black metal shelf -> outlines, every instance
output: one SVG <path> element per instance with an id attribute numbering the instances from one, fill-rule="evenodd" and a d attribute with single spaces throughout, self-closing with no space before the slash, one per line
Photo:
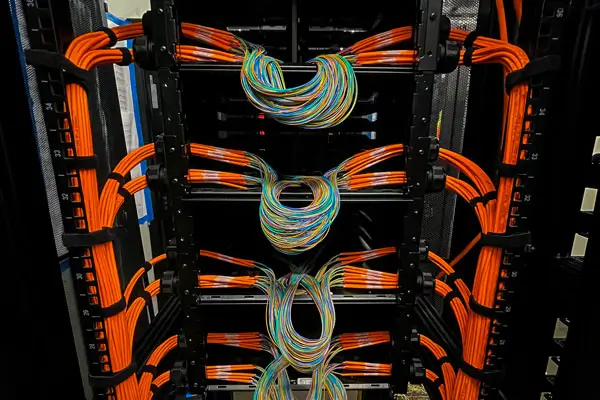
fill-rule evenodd
<path id="1" fill-rule="evenodd" d="M 396 295 L 392 294 L 333 294 L 332 297 L 335 305 L 355 305 L 359 304 L 382 305 L 393 305 L 397 303 Z M 241 294 L 239 295 L 200 295 L 201 304 L 214 306 L 223 305 L 265 305 L 267 302 L 267 295 L 247 295 Z M 307 295 L 297 295 L 294 299 L 294 304 L 312 304 L 313 300 Z"/>
<path id="2" fill-rule="evenodd" d="M 184 199 L 187 202 L 203 202 L 207 201 L 220 202 L 258 202 L 261 198 L 261 192 L 258 190 L 251 190 L 245 191 L 229 189 L 192 188 L 189 196 Z M 355 191 L 341 191 L 340 194 L 341 201 L 346 202 L 399 202 L 408 203 L 412 202 L 412 198 L 407 195 L 405 191 L 394 189 L 385 189 L 383 190 Z M 308 202 L 312 200 L 312 194 L 307 191 L 301 191 L 299 192 L 283 193 L 280 198 L 281 201 L 292 202 Z"/>
<path id="3" fill-rule="evenodd" d="M 207 390 L 210 392 L 216 392 L 220 391 L 224 392 L 239 391 L 253 391 L 257 388 L 253 385 L 231 385 L 228 384 L 224 385 L 207 385 Z M 390 385 L 387 383 L 357 383 L 353 384 L 344 384 L 345 389 L 350 390 L 386 390 L 390 389 Z M 302 385 L 292 384 L 290 389 L 294 390 L 305 391 L 310 389 L 310 385 Z"/>
<path id="4" fill-rule="evenodd" d="M 241 69 L 241 64 L 220 64 L 212 63 L 208 64 L 192 63 L 179 64 L 180 71 L 210 72 L 229 73 L 234 73 L 239 74 Z M 352 68 L 357 75 L 380 74 L 414 74 L 417 70 L 412 66 L 409 65 L 405 66 L 354 66 Z M 284 73 L 315 73 L 318 68 L 314 65 L 305 65 L 283 64 L 282 63 L 281 68 Z"/>

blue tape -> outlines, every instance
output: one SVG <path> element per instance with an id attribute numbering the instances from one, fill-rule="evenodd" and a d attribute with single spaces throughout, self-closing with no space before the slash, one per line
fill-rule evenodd
<path id="1" fill-rule="evenodd" d="M 133 63 L 128 66 L 130 75 L 130 82 L 134 112 L 134 116 L 136 127 L 138 142 L 138 146 L 140 147 L 144 145 L 144 141 L 141 122 L 139 101 L 137 91 L 137 87 L 135 66 Z M 147 188 L 142 191 L 146 209 L 146 215 L 138 219 L 138 224 L 149 223 L 154 219 L 150 190 Z M 132 22 L 120 18 L 110 13 L 107 13 L 107 19 L 119 26 L 130 24 Z M 145 160 L 140 164 L 143 174 L 147 168 L 147 164 Z M 133 46 L 133 40 L 127 40 L 127 46 L 130 50 Z"/>

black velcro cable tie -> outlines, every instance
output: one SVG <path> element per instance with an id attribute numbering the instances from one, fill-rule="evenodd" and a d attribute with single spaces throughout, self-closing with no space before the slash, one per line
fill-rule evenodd
<path id="1" fill-rule="evenodd" d="M 446 283 L 450 286 L 454 285 L 456 280 L 459 279 L 460 279 L 455 272 L 450 274 L 446 275 Z"/>
<path id="2" fill-rule="evenodd" d="M 468 47 L 465 50 L 464 54 L 463 52 L 463 65 L 466 66 L 471 66 L 472 64 L 472 57 L 475 49 L 473 48 L 475 47 Z"/>
<path id="3" fill-rule="evenodd" d="M 152 265 L 149 261 L 146 261 L 143 266 L 143 267 L 145 271 L 145 272 L 149 272 L 153 267 L 153 263 Z"/>
<path id="4" fill-rule="evenodd" d="M 491 386 L 495 383 L 504 378 L 504 371 L 497 369 L 492 370 L 484 371 L 473 366 L 461 359 L 459 362 L 459 368 L 466 374 L 472 378 L 487 384 Z"/>
<path id="5" fill-rule="evenodd" d="M 152 296 L 153 297 L 150 293 L 145 290 L 140 294 L 140 296 L 143 300 L 144 298 L 144 300 L 146 304 L 150 304 L 152 300 Z"/>
<path id="6" fill-rule="evenodd" d="M 497 173 L 499 177 L 512 178 L 516 177 L 518 175 L 523 175 L 527 174 L 527 165 L 521 161 L 520 163 L 516 165 L 501 163 L 497 164 L 496 167 Z"/>
<path id="7" fill-rule="evenodd" d="M 159 368 L 155 365 L 151 365 L 147 364 L 143 366 L 141 370 L 142 373 L 151 373 L 153 377 L 156 376 L 158 369 Z"/>
<path id="8" fill-rule="evenodd" d="M 432 384 L 434 387 L 439 389 L 440 386 L 444 383 L 442 378 L 440 377 L 439 377 L 433 381 L 432 380 Z"/>
<path id="9" fill-rule="evenodd" d="M 471 310 L 477 314 L 490 319 L 501 319 L 505 318 L 508 314 L 504 311 L 484 306 L 477 302 L 472 295 L 469 299 L 469 306 Z"/>
<path id="10" fill-rule="evenodd" d="M 122 61 L 118 62 L 117 65 L 122 66 L 126 66 L 130 65 L 133 59 L 132 55 L 129 49 L 124 47 L 120 47 L 115 49 L 115 50 L 119 50 L 122 54 Z"/>
<path id="11" fill-rule="evenodd" d="M 89 375 L 88 378 L 89 382 L 92 387 L 99 388 L 115 387 L 127 379 L 134 374 L 136 370 L 133 360 L 130 365 L 119 371 L 111 375 Z"/>
<path id="12" fill-rule="evenodd" d="M 69 247 L 88 247 L 116 240 L 118 236 L 117 234 L 118 230 L 117 228 L 111 228 L 105 227 L 102 229 L 97 231 L 85 233 L 64 233 L 62 236 L 64 246 Z"/>
<path id="13" fill-rule="evenodd" d="M 131 196 L 131 194 L 124 186 L 120 186 L 117 191 L 117 192 L 121 197 L 126 198 L 127 198 Z"/>
<path id="14" fill-rule="evenodd" d="M 561 58 L 557 55 L 549 55 L 538 58 L 532 60 L 521 69 L 516 71 L 514 71 L 507 75 L 505 83 L 507 94 L 518 84 L 525 82 L 534 77 L 548 72 L 561 70 Z"/>
<path id="15" fill-rule="evenodd" d="M 64 158 L 65 165 L 69 169 L 85 170 L 90 169 L 96 169 L 98 164 L 96 154 L 91 156 L 80 156 L 72 158 Z"/>
<path id="16" fill-rule="evenodd" d="M 114 316 L 125 310 L 127 308 L 127 304 L 125 298 L 121 297 L 122 298 L 118 301 L 107 307 L 100 308 L 98 314 L 100 316 L 104 318 L 109 318 Z"/>
<path id="17" fill-rule="evenodd" d="M 440 364 L 441 365 L 445 363 L 451 363 L 451 358 L 446 355 L 447 356 L 440 357 L 438 360 L 438 361 Z"/>
<path id="18" fill-rule="evenodd" d="M 510 234 L 500 234 L 492 233 L 482 234 L 478 244 L 482 246 L 494 247 L 503 249 L 523 247 L 531 243 L 531 234 L 528 230 L 527 232 L 523 232 Z"/>
<path id="19" fill-rule="evenodd" d="M 462 302 L 463 301 L 461 296 L 458 295 L 456 291 L 450 291 L 443 299 L 444 303 L 447 303 L 450 308 L 450 305 L 452 300 L 457 298 L 458 299 Z"/>
<path id="20" fill-rule="evenodd" d="M 118 41 L 117 35 L 115 34 L 113 30 L 107 27 L 103 27 L 96 29 L 96 32 L 103 32 L 107 35 L 109 39 L 109 43 L 108 47 L 113 47 Z"/>
<path id="21" fill-rule="evenodd" d="M 469 32 L 465 38 L 464 42 L 463 43 L 464 47 L 467 48 L 473 47 L 474 41 L 481 35 L 475 30 L 470 32 Z"/>
<path id="22" fill-rule="evenodd" d="M 154 395 L 158 390 L 159 388 L 160 387 L 155 384 L 151 384 L 150 390 Z"/>
<path id="23" fill-rule="evenodd" d="M 470 200 L 469 204 L 473 207 L 475 207 L 478 203 L 482 203 L 485 206 L 489 201 L 498 199 L 497 198 L 497 193 L 495 190 L 487 193 L 481 196 L 479 196 Z"/>
<path id="24" fill-rule="evenodd" d="M 38 50 L 28 49 L 24 51 L 27 64 L 37 67 L 43 67 L 60 70 L 63 74 L 66 83 L 75 83 L 80 85 L 86 90 L 93 82 L 93 72 L 80 68 L 74 64 L 62 54 L 45 50 Z"/>
<path id="25" fill-rule="evenodd" d="M 108 176 L 107 179 L 111 179 L 116 181 L 120 184 L 118 185 L 123 185 L 126 179 L 123 175 L 120 174 L 115 172 L 111 172 Z"/>

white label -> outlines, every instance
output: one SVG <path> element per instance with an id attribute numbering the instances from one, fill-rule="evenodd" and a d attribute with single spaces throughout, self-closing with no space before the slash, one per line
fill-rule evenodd
<path id="1" fill-rule="evenodd" d="M 311 385 L 312 381 L 312 378 L 298 378 L 297 380 L 297 384 L 300 385 Z"/>

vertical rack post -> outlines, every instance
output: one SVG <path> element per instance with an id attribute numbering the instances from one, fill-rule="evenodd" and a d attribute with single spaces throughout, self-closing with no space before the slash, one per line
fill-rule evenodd
<path id="1" fill-rule="evenodd" d="M 194 242 L 193 231 L 193 219 L 183 201 L 190 191 L 187 175 L 189 167 L 189 147 L 185 139 L 177 58 L 177 51 L 179 28 L 173 0 L 151 0 L 151 13 L 152 33 L 151 44 L 157 71 L 157 89 L 159 104 L 159 114 L 162 120 L 163 131 L 157 137 L 155 142 L 157 162 L 163 166 L 166 188 L 165 217 L 170 219 L 171 232 L 167 232 L 168 241 L 167 252 L 167 269 L 173 272 L 172 289 L 181 299 L 183 317 L 183 326 L 180 345 L 185 357 L 177 364 L 178 372 L 172 374 L 177 394 L 181 396 L 188 392 L 200 394 L 204 391 L 204 362 L 205 354 L 199 310 L 198 265 L 198 250 Z"/>
<path id="2" fill-rule="evenodd" d="M 403 375 L 407 377 L 411 371 L 414 379 L 423 372 L 417 371 L 417 365 L 410 359 L 412 340 L 411 324 L 405 322 L 413 320 L 412 307 L 415 302 L 417 293 L 421 290 L 418 283 L 420 274 L 419 265 L 421 258 L 421 230 L 424 201 L 428 180 L 427 178 L 429 163 L 438 157 L 432 150 L 432 139 L 429 134 L 434 76 L 438 62 L 439 40 L 439 29 L 442 7 L 441 0 L 417 0 L 416 9 L 417 16 L 413 30 L 414 48 L 417 52 L 418 58 L 414 79 L 414 87 L 411 124 L 409 142 L 405 148 L 405 152 L 408 192 L 412 200 L 407 208 L 407 213 L 404 219 L 404 233 L 399 248 L 400 267 L 398 273 L 399 285 L 397 314 L 404 313 L 404 324 L 394 326 L 394 346 L 392 374 L 392 391 L 397 392 L 406 390 L 406 383 L 401 383 L 396 377 Z M 408 307 L 400 308 L 400 303 Z M 405 387 L 398 387 L 400 383 Z M 399 314 L 395 318 L 400 319 Z"/>

